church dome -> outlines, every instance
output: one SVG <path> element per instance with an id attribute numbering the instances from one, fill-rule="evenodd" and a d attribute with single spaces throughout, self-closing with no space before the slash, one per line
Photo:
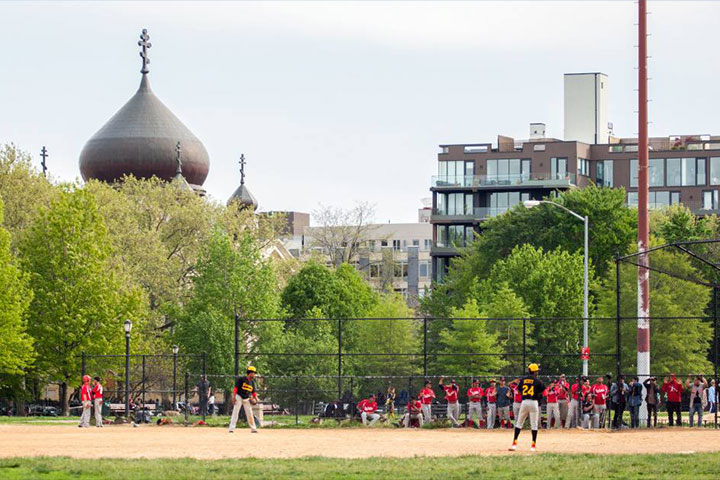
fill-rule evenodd
<path id="1" fill-rule="evenodd" d="M 133 97 L 96 133 L 86 143 L 80 155 L 80 171 L 84 180 L 95 179 L 113 183 L 126 175 L 133 175 L 139 178 L 148 178 L 155 176 L 169 182 L 175 177 L 177 166 L 175 155 L 175 146 L 179 141 L 182 145 L 183 156 L 182 163 L 182 174 L 189 184 L 199 189 L 206 179 L 209 169 L 209 156 L 202 143 L 162 102 L 154 93 L 150 87 L 148 76 L 146 48 L 150 47 L 145 29 L 139 43 L 142 47 L 143 66 L 140 87 Z"/>

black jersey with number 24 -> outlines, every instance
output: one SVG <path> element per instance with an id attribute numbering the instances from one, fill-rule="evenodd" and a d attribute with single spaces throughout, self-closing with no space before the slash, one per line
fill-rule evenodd
<path id="1" fill-rule="evenodd" d="M 540 380 L 533 376 L 528 375 L 522 378 L 519 385 L 520 391 L 521 396 L 523 400 L 541 400 L 543 392 L 545 388 L 543 384 Z"/>

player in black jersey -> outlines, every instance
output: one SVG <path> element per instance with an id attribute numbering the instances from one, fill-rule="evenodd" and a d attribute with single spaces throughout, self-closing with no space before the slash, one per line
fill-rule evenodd
<path id="1" fill-rule="evenodd" d="M 517 448 L 517 440 L 524 424 L 525 420 L 529 417 L 531 426 L 532 436 L 531 452 L 535 452 L 540 410 L 539 403 L 545 388 L 543 384 L 537 377 L 539 370 L 539 366 L 534 363 L 528 366 L 528 374 L 521 379 L 518 388 L 522 397 L 522 401 L 516 422 L 514 432 L 514 438 L 510 450 L 514 452 Z"/>

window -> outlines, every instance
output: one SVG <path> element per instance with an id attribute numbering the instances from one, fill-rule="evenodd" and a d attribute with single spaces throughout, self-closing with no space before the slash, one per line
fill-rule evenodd
<path id="1" fill-rule="evenodd" d="M 701 182 L 705 184 L 704 173 L 704 159 L 688 158 L 669 158 L 666 160 L 667 168 L 667 186 L 693 186 Z M 700 169 L 702 172 L 700 175 Z"/>
<path id="2" fill-rule="evenodd" d="M 664 159 L 660 159 L 651 158 L 649 161 L 649 186 L 664 186 Z"/>
<path id="3" fill-rule="evenodd" d="M 388 245 L 388 241 L 386 240 L 381 240 L 381 247 L 387 247 Z"/>
<path id="4" fill-rule="evenodd" d="M 703 193 L 703 197 L 702 210 L 714 210 L 718 209 L 718 190 L 704 190 Z"/>
<path id="5" fill-rule="evenodd" d="M 680 192 L 676 191 L 650 191 L 648 198 L 648 209 L 659 209 L 671 205 L 675 205 L 680 203 Z M 638 192 L 628 192 L 628 206 L 637 207 L 638 203 Z"/>
<path id="6" fill-rule="evenodd" d="M 465 245 L 465 227 L 462 225 L 450 225 L 448 229 L 448 243 L 452 246 L 456 247 L 460 247 Z"/>
<path id="7" fill-rule="evenodd" d="M 589 176 L 590 164 L 589 160 L 581 158 L 577 158 L 577 171 L 578 175 Z"/>
<path id="8" fill-rule="evenodd" d="M 535 144 L 533 147 L 533 151 L 539 152 L 537 151 L 545 151 L 546 149 L 546 145 L 544 144 Z"/>
<path id="9" fill-rule="evenodd" d="M 465 178 L 466 163 L 471 164 L 474 162 L 454 161 L 439 161 L 439 167 L 438 174 L 441 180 L 450 184 L 460 184 L 462 185 L 471 184 L 473 178 L 467 179 Z"/>
<path id="10" fill-rule="evenodd" d="M 488 182 L 507 184 L 523 178 L 529 178 L 530 174 L 530 159 L 490 159 L 486 161 L 487 173 L 487 178 Z"/>
<path id="11" fill-rule="evenodd" d="M 696 185 L 697 181 L 697 158 L 682 158 L 682 186 L 692 186 Z"/>
<path id="12" fill-rule="evenodd" d="M 428 262 L 424 261 L 419 263 L 419 277 L 423 277 L 424 278 L 429 276 L 428 272 L 429 268 Z"/>
<path id="13" fill-rule="evenodd" d="M 473 198 L 472 194 L 456 193 L 452 193 L 448 194 L 437 194 L 437 210 L 440 215 L 471 215 L 473 211 Z"/>
<path id="14" fill-rule="evenodd" d="M 710 185 L 720 185 L 720 157 L 710 157 Z"/>
<path id="15" fill-rule="evenodd" d="M 530 199 L 529 193 L 513 192 L 495 192 L 490 195 L 490 209 L 489 216 L 496 216 L 504 213 L 519 203 L 523 202 Z"/>
<path id="16" fill-rule="evenodd" d="M 706 158 L 697 158 L 697 185 L 706 185 Z"/>
<path id="17" fill-rule="evenodd" d="M 631 159 L 630 162 L 630 187 L 637 187 L 638 185 L 638 160 L 636 159 Z"/>
<path id="18" fill-rule="evenodd" d="M 371 264 L 369 270 L 371 279 L 372 278 L 380 278 L 381 274 L 381 265 L 377 264 Z"/>
<path id="19" fill-rule="evenodd" d="M 400 249 L 401 251 L 401 241 L 399 240 L 393 240 L 393 250 L 399 251 Z"/>
<path id="20" fill-rule="evenodd" d="M 420 242 L 418 241 L 420 240 L 414 239 L 412 241 L 412 246 L 419 246 Z"/>
<path id="21" fill-rule="evenodd" d="M 430 239 L 424 239 L 424 250 L 428 251 L 429 250 L 431 249 L 432 244 L 432 240 Z"/>
<path id="22" fill-rule="evenodd" d="M 562 179 L 567 177 L 567 158 L 557 158 L 553 157 L 551 160 L 551 171 L 552 179 Z"/>
<path id="23" fill-rule="evenodd" d="M 682 163 L 683 159 L 679 158 L 669 158 L 666 160 L 667 174 L 667 186 L 678 186 L 682 185 L 683 177 L 683 167 Z"/>
<path id="24" fill-rule="evenodd" d="M 438 225 L 436 232 L 436 247 L 444 247 L 448 246 L 447 241 L 447 226 L 443 225 Z"/>
<path id="25" fill-rule="evenodd" d="M 614 169 L 613 160 L 605 160 L 603 161 L 598 161 L 596 165 L 596 185 L 604 187 L 613 187 L 613 181 Z"/>
<path id="26" fill-rule="evenodd" d="M 405 263 L 395 263 L 393 266 L 393 276 L 397 278 L 406 278 L 407 276 L 407 264 Z"/>

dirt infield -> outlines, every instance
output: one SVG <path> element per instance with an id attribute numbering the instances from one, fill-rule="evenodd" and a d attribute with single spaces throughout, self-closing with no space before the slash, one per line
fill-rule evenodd
<path id="1" fill-rule="evenodd" d="M 244 428 L 232 434 L 221 428 L 142 425 L 136 429 L 127 425 L 85 429 L 67 426 L 0 425 L 0 457 L 67 456 L 78 458 L 170 458 L 187 457 L 201 459 L 213 459 L 247 457 L 286 458 L 313 456 L 360 458 L 375 456 L 397 457 L 518 454 L 506 451 L 512 439 L 511 431 L 443 430 L 364 429 L 265 429 L 254 435 Z M 564 453 L 627 454 L 632 453 L 685 453 L 707 451 L 720 451 L 720 430 L 682 428 L 658 431 L 626 431 L 619 433 L 580 430 L 539 432 L 538 444 L 539 452 Z M 519 453 L 529 451 L 530 431 L 522 431 Z"/>

